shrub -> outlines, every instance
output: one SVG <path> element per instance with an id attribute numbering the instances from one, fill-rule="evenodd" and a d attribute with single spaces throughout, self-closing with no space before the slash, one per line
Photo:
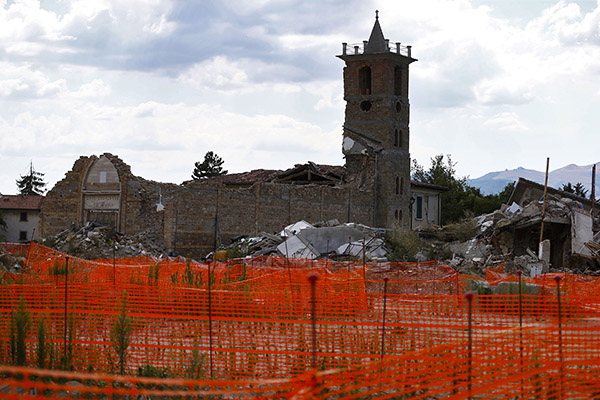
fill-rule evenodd
<path id="1" fill-rule="evenodd" d="M 119 363 L 120 373 L 122 376 L 125 372 L 127 350 L 131 342 L 131 336 L 133 329 L 133 320 L 128 316 L 125 301 L 123 300 L 120 313 L 111 328 L 111 338 L 113 346 L 119 358 Z"/>
<path id="2" fill-rule="evenodd" d="M 30 326 L 31 316 L 26 307 L 26 302 L 22 296 L 16 310 L 11 311 L 10 332 L 10 344 L 11 356 L 13 364 L 21 366 L 25 366 L 27 362 L 26 357 L 26 339 Z"/>
<path id="3" fill-rule="evenodd" d="M 391 256 L 387 256 L 393 261 L 416 261 L 415 256 L 421 249 L 420 240 L 416 232 L 404 230 L 399 226 L 395 226 L 392 231 L 388 234 L 387 243 L 390 249 Z"/>

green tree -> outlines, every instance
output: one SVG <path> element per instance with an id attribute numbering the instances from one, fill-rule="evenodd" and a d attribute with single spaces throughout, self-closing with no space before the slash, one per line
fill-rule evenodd
<path id="1" fill-rule="evenodd" d="M 220 157 L 211 151 L 208 151 L 205 155 L 203 162 L 196 162 L 192 177 L 195 180 L 227 174 L 228 170 L 223 170 L 222 166 L 224 162 Z"/>
<path id="2" fill-rule="evenodd" d="M 515 181 L 508 183 L 505 187 L 497 196 L 501 203 L 507 203 L 514 190 L 516 183 Z"/>
<path id="3" fill-rule="evenodd" d="M 484 196 L 479 189 L 471 186 L 467 184 L 467 177 L 457 177 L 455 167 L 457 162 L 453 162 L 450 155 L 446 155 L 440 154 L 431 159 L 431 166 L 426 170 L 415 160 L 412 161 L 411 170 L 412 179 L 422 182 L 443 186 L 449 189 L 440 195 L 441 209 L 441 221 L 442 225 L 457 222 L 464 218 L 468 212 L 478 215 L 489 213 L 499 208 L 501 204 L 507 201 L 514 187 L 514 182 L 507 185 L 500 194 Z"/>
<path id="4" fill-rule="evenodd" d="M 586 198 L 588 191 L 583 184 L 579 182 L 574 185 L 573 186 L 570 182 L 566 184 L 563 184 L 561 190 L 570 193 L 574 194 L 578 196 Z"/>
<path id="5" fill-rule="evenodd" d="M 45 191 L 44 186 L 45 188 L 46 184 L 43 179 L 44 174 L 34 170 L 32 162 L 30 162 L 29 170 L 27 174 L 21 175 L 20 179 L 17 179 L 16 182 L 20 194 L 25 195 L 42 195 Z"/>

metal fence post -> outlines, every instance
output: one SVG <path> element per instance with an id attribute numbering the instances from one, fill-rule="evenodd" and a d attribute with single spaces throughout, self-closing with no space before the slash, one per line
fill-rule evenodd
<path id="1" fill-rule="evenodd" d="M 472 305 L 474 296 L 472 292 L 468 292 L 465 296 L 467 301 L 468 309 L 468 398 L 471 399 L 472 397 Z"/>
<path id="2" fill-rule="evenodd" d="M 65 291 L 64 304 L 64 356 L 65 364 L 66 366 L 67 358 L 67 324 L 68 326 L 67 320 L 68 314 L 67 316 L 68 298 L 68 265 L 69 259 L 68 255 L 65 259 L 65 288 L 64 293 Z"/>
<path id="3" fill-rule="evenodd" d="M 383 313 L 382 330 L 381 351 L 381 358 L 382 360 L 384 356 L 385 336 L 385 330 L 386 314 L 387 292 L 387 287 L 389 279 L 388 277 L 384 277 L 384 294 Z"/>
<path id="4" fill-rule="evenodd" d="M 311 318 L 312 334 L 311 332 L 312 340 L 312 351 L 311 368 L 314 370 L 316 367 L 316 282 L 318 278 L 317 274 L 313 273 L 308 276 L 311 287 Z"/>
<path id="5" fill-rule="evenodd" d="M 520 348 L 520 361 L 521 383 L 521 398 L 523 398 L 524 387 L 523 372 L 523 342 L 522 319 L 523 315 L 522 306 L 522 298 L 523 294 L 522 287 L 522 271 L 517 271 L 518 276 L 519 280 L 519 326 Z"/>
<path id="6" fill-rule="evenodd" d="M 563 394 L 563 378 L 564 372 L 563 361 L 564 363 L 563 354 L 562 331 L 562 312 L 561 301 L 560 286 L 561 276 L 555 276 L 557 295 L 557 302 L 558 324 L 558 345 L 559 349 L 560 371 L 560 377 L 559 381 L 560 389 L 560 398 L 565 398 Z"/>

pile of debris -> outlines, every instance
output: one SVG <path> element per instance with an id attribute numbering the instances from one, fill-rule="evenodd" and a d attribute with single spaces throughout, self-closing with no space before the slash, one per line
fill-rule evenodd
<path id="1" fill-rule="evenodd" d="M 47 236 L 41 244 L 72 256 L 87 259 L 113 258 L 113 254 L 118 258 L 145 255 L 161 258 L 168 255 L 158 235 L 147 232 L 142 232 L 131 236 L 118 233 L 109 227 L 93 222 L 89 222 L 80 228 L 73 226 L 53 236 Z"/>
<path id="2" fill-rule="evenodd" d="M 20 272 L 25 262 L 25 257 L 7 252 L 0 251 L 0 271 L 9 272 Z"/>
<path id="3" fill-rule="evenodd" d="M 545 209 L 542 201 L 533 201 L 522 207 L 515 203 L 509 206 L 505 205 L 495 212 L 477 217 L 463 223 L 472 227 L 471 238 L 446 244 L 447 248 L 452 252 L 452 258 L 445 262 L 460 272 L 477 276 L 484 276 L 486 267 L 493 267 L 502 263 L 506 272 L 522 271 L 527 277 L 549 272 L 562 272 L 592 275 L 600 275 L 600 252 L 599 237 L 592 234 L 592 219 L 589 212 L 584 211 L 580 203 L 571 199 L 552 197 L 546 201 Z M 440 242 L 456 239 L 451 233 L 451 227 L 422 230 L 420 236 L 431 242 L 437 240 L 438 247 Z M 544 233 L 540 235 L 543 221 Z M 540 244 L 541 235 L 543 240 Z"/>
<path id="4" fill-rule="evenodd" d="M 341 224 L 336 219 L 314 225 L 302 220 L 285 227 L 278 235 L 263 233 L 256 237 L 239 237 L 232 239 L 233 243 L 215 254 L 217 259 L 224 257 L 226 252 L 228 258 L 244 256 L 274 255 L 292 258 L 317 259 L 321 258 L 338 259 L 362 259 L 364 253 L 365 260 L 374 261 L 386 261 L 385 257 L 388 251 L 383 237 L 385 230 L 372 228 L 364 225 L 351 223 Z"/>

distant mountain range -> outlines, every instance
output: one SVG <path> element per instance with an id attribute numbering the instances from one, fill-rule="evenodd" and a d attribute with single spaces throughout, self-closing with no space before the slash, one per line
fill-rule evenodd
<path id="1" fill-rule="evenodd" d="M 515 181 L 520 177 L 543 184 L 545 180 L 545 171 L 543 172 L 520 167 L 515 169 L 488 173 L 476 179 L 469 179 L 467 182 L 470 186 L 477 187 L 485 194 L 496 194 L 503 190 L 508 183 Z M 548 185 L 557 189 L 561 189 L 564 184 L 570 183 L 574 184 L 579 183 L 583 184 L 588 190 L 588 197 L 591 189 L 591 173 L 592 165 L 580 166 L 574 164 L 570 164 L 566 166 L 549 172 Z M 596 197 L 600 196 L 600 161 L 596 165 L 596 184 L 595 193 Z"/>

